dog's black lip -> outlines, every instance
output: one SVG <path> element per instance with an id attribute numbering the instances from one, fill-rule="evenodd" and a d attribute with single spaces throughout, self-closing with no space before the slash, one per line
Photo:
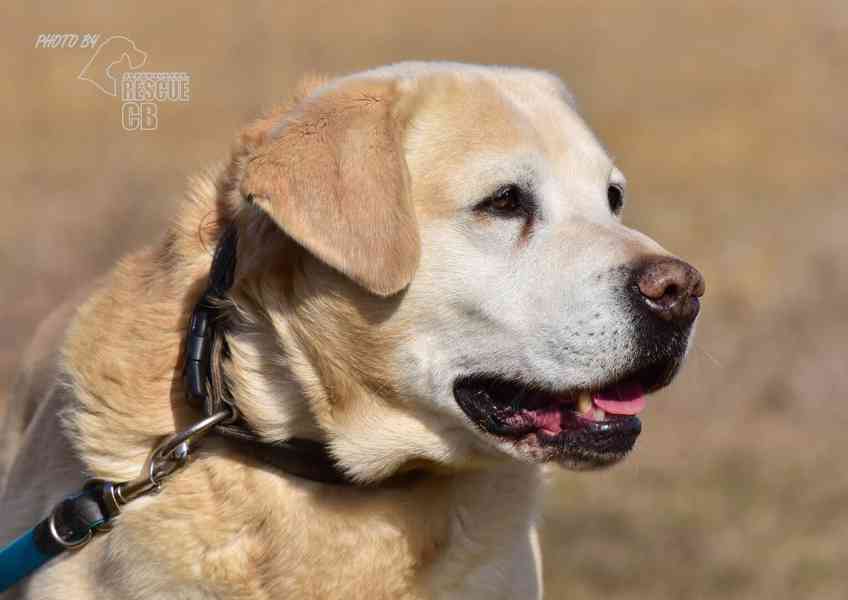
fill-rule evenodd
<path id="1" fill-rule="evenodd" d="M 479 377 L 459 379 L 454 384 L 454 395 L 458 404 L 473 423 L 484 433 L 515 444 L 517 448 L 523 447 L 542 461 L 554 460 L 587 467 L 600 467 L 612 464 L 624 456 L 633 448 L 642 428 L 640 419 L 634 415 L 622 416 L 612 415 L 606 420 L 599 422 L 584 418 L 574 413 L 561 431 L 554 433 L 547 432 L 528 422 L 523 428 L 507 421 L 511 407 L 503 403 L 498 404 L 486 393 L 484 388 L 476 388 L 475 383 L 482 384 Z M 508 385 L 521 385 L 513 382 L 504 382 Z"/>
<path id="2" fill-rule="evenodd" d="M 618 381 L 634 381 L 639 382 L 646 394 L 655 392 L 669 385 L 680 368 L 681 362 L 677 357 L 672 359 L 658 360 L 641 367 L 629 370 L 624 376 L 615 379 Z"/>
<path id="3" fill-rule="evenodd" d="M 552 436 L 540 431 L 536 434 L 542 446 L 550 446 L 561 447 L 563 453 L 581 455 L 588 455 L 598 458 L 611 456 L 618 457 L 622 456 L 631 450 L 642 429 L 641 421 L 636 415 L 618 417 L 614 419 L 601 422 L 590 422 L 582 429 L 575 432 L 564 431 Z"/>
<path id="4" fill-rule="evenodd" d="M 529 440 L 544 451 L 547 459 L 573 460 L 588 464 L 610 464 L 630 451 L 641 432 L 642 426 L 640 419 L 634 415 L 608 415 L 606 420 L 599 422 L 573 414 L 558 433 L 550 433 L 540 429 L 531 422 L 522 423 L 508 422 L 507 418 L 523 409 L 534 408 L 533 398 L 548 397 L 549 403 L 562 403 L 555 398 L 571 396 L 576 399 L 578 391 L 593 391 L 627 381 L 638 381 L 647 393 L 663 388 L 672 380 L 679 367 L 679 360 L 665 358 L 630 370 L 595 389 L 553 391 L 526 384 L 519 379 L 511 379 L 485 373 L 456 378 L 453 385 L 454 396 L 459 406 L 472 422 L 483 432 L 519 444 Z M 524 403 L 528 398 L 532 399 L 529 405 Z"/>

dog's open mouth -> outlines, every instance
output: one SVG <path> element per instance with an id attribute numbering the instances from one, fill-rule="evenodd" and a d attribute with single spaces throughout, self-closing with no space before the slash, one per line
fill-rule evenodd
<path id="1" fill-rule="evenodd" d="M 645 395 L 667 384 L 676 370 L 676 364 L 663 362 L 639 370 L 594 390 L 549 391 L 514 380 L 488 375 L 476 375 L 460 378 L 454 384 L 454 395 L 461 408 L 475 424 L 487 433 L 512 444 L 535 460 L 556 460 L 577 468 L 588 468 L 612 464 L 622 458 L 633 446 L 642 429 L 638 415 L 646 406 Z"/>

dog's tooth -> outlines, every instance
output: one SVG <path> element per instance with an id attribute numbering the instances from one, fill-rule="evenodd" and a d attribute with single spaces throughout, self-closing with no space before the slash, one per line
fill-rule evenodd
<path id="1" fill-rule="evenodd" d="M 604 411 L 600 408 L 596 408 L 593 413 L 593 418 L 597 421 L 601 421 L 605 420 L 606 415 Z"/>
<path id="2" fill-rule="evenodd" d="M 578 413 L 583 414 L 588 414 L 592 408 L 592 401 L 591 396 L 588 391 L 584 391 L 579 394 L 578 401 L 577 405 Z"/>

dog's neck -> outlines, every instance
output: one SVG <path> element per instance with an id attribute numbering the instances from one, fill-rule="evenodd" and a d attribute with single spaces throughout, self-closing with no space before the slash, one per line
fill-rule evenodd
<path id="1" fill-rule="evenodd" d="M 133 479 L 157 440 L 198 420 L 203 415 L 186 401 L 182 375 L 184 334 L 193 308 L 207 286 L 212 254 L 227 218 L 216 201 L 217 188 L 207 181 L 197 202 L 186 205 L 180 221 L 194 226 L 171 227 L 158 245 L 125 258 L 94 295 L 85 303 L 72 325 L 76 331 L 65 350 L 65 368 L 81 409 L 68 420 L 73 440 L 90 475 L 117 480 Z M 322 383 L 283 315 L 287 309 L 281 303 L 281 290 L 267 287 L 267 279 L 247 276 L 245 285 L 233 293 L 229 325 L 225 333 L 230 355 L 222 367 L 235 404 L 251 428 L 269 442 L 297 438 L 327 443 L 326 429 L 319 425 L 319 414 L 329 406 L 309 398 L 304 387 L 315 389 Z M 242 275 L 268 260 L 268 251 L 279 256 L 287 244 L 266 218 L 245 225 L 261 255 L 247 253 L 239 258 Z M 365 447 L 360 450 L 376 458 L 373 466 L 357 458 L 366 468 L 367 482 L 378 482 L 400 473 L 432 467 L 425 461 L 397 457 L 387 449 L 382 456 Z M 347 392 L 368 402 L 369 391 L 351 381 Z M 203 229 L 210 220 L 219 222 L 216 228 Z M 209 219 L 210 211 L 219 213 L 218 219 Z M 279 269 L 292 267 L 285 262 Z"/>
<path id="2" fill-rule="evenodd" d="M 208 438 L 208 452 L 165 485 L 163 492 L 122 516 L 122 528 L 138 532 L 127 552 L 100 556 L 104 566 L 129 553 L 184 565 L 182 572 L 203 571 L 207 588 L 226 594 L 244 587 L 244 596 L 261 595 L 256 589 L 311 589 L 323 580 L 355 597 L 377 581 L 386 582 L 385 597 L 429 597 L 448 592 L 428 590 L 428 580 L 449 581 L 460 589 L 476 577 L 484 588 L 490 585 L 490 563 L 514 564 L 513 553 L 521 553 L 521 564 L 533 566 L 533 523 L 540 477 L 538 468 L 506 461 L 483 469 L 415 478 L 404 485 L 361 488 L 333 486 L 305 481 L 266 469 L 227 442 Z M 185 327 L 193 307 L 205 288 L 216 235 L 197 236 L 210 210 L 209 202 L 188 205 L 183 221 L 198 227 L 172 227 L 160 244 L 124 259 L 79 311 L 64 349 L 64 367 L 76 407 L 67 411 L 66 426 L 87 474 L 119 481 L 134 478 L 158 439 L 197 420 L 199 411 L 186 403 L 181 371 Z M 296 342 L 279 306 L 270 311 L 254 302 L 273 303 L 261 294 L 235 298 L 239 317 L 229 332 L 230 361 L 225 370 L 240 410 L 256 430 L 269 437 L 323 439 L 321 417 L 303 387 L 320 383 L 302 363 L 303 357 L 284 344 Z M 371 472 L 390 476 L 410 465 L 407 459 L 392 463 L 392 449 L 338 446 Z M 385 417 L 402 432 L 421 426 L 399 412 Z M 172 531 L 185 531 L 189 539 L 204 531 L 204 544 L 174 545 Z M 311 559 L 307 571 L 297 570 L 305 555 Z M 255 564 L 263 564 L 264 579 L 257 580 Z M 348 393 L 364 395 L 367 390 L 351 386 Z M 215 185 L 207 182 L 209 198 L 214 195 Z M 407 441 L 414 455 L 416 438 Z M 411 594 L 411 585 L 427 591 Z M 370 439 L 362 431 L 356 439 Z"/>

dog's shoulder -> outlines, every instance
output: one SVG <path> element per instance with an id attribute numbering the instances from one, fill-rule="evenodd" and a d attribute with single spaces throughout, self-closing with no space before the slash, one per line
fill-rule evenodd
<path id="1" fill-rule="evenodd" d="M 3 417 L 0 422 L 0 483 L 17 455 L 22 437 L 39 413 L 39 408 L 46 403 L 57 385 L 60 366 L 61 347 L 69 325 L 82 301 L 91 292 L 91 287 L 85 287 L 74 294 L 42 320 L 35 330 L 34 336 L 21 354 L 11 392 L 3 408 Z"/>
<path id="2" fill-rule="evenodd" d="M 68 404 L 70 391 L 61 381 L 61 348 L 70 323 L 73 319 L 78 307 L 92 289 L 86 287 L 70 297 L 43 320 L 36 330 L 31 342 L 22 354 L 19 367 L 11 395 L 7 400 L 0 427 L 0 510 L 5 517 L 0 532 L 2 539 L 11 538 L 42 517 L 44 512 L 68 489 L 72 489 L 81 482 L 81 470 L 72 465 L 74 458 L 67 440 L 62 431 L 61 416 Z"/>

